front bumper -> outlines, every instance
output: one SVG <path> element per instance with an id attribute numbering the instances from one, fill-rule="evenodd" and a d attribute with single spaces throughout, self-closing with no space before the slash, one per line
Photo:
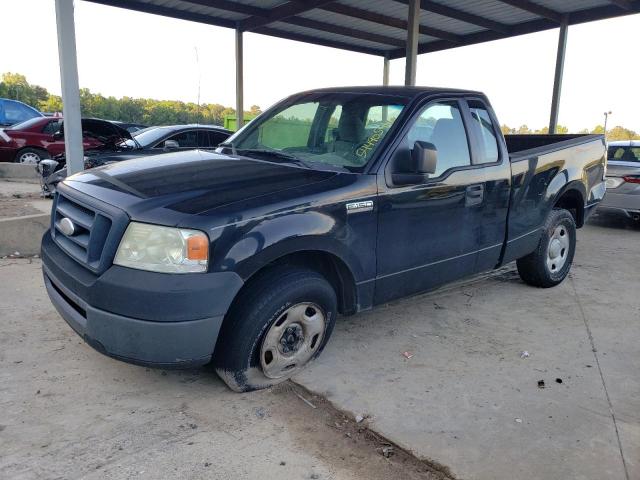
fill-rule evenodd
<path id="1" fill-rule="evenodd" d="M 43 236 L 42 251 L 44 282 L 51 301 L 64 319 L 85 341 L 101 353 L 132 363 L 160 367 L 188 368 L 208 363 L 213 353 L 224 316 L 242 283 L 240 277 L 232 272 L 222 272 L 202 274 L 160 274 L 113 266 L 100 276 L 95 276 L 63 252 L 53 241 L 48 231 Z"/>

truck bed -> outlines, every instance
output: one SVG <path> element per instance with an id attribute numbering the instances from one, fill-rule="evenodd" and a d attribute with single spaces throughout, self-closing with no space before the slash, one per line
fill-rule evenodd
<path id="1" fill-rule="evenodd" d="M 524 157 L 549 153 L 562 149 L 568 148 L 602 138 L 602 135 L 588 134 L 513 134 L 504 136 L 511 161 L 516 161 Z"/>
<path id="2" fill-rule="evenodd" d="M 587 212 L 604 197 L 605 187 L 604 179 L 606 160 L 605 140 L 603 135 L 579 134 L 570 135 L 506 135 L 505 139 L 511 162 L 512 184 L 504 262 L 515 260 L 533 251 L 538 243 L 541 230 L 545 220 L 557 197 L 569 188 L 575 190 L 577 202 L 581 208 L 575 208 L 577 214 L 578 210 Z M 582 224 L 585 215 L 579 214 L 576 219 L 579 228 Z"/>

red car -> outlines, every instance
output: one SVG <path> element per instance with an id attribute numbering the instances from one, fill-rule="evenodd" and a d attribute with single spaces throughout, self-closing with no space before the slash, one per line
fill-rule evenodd
<path id="1" fill-rule="evenodd" d="M 62 124 L 62 117 L 37 117 L 12 126 L 0 129 L 0 161 L 30 164 L 37 164 L 40 160 L 52 157 L 65 152 L 64 137 L 58 133 Z M 103 145 L 103 141 L 93 136 L 85 135 L 83 140 L 84 150 Z"/>

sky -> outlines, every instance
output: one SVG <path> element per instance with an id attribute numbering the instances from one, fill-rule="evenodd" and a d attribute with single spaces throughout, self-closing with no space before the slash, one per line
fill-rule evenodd
<path id="1" fill-rule="evenodd" d="M 123 96 L 190 101 L 197 101 L 199 84 L 201 102 L 235 106 L 234 34 L 233 30 L 120 9 L 76 0 L 76 29 L 80 86 L 107 96 Z M 558 34 L 558 29 L 418 56 L 417 85 L 464 88 L 482 91 L 488 95 L 501 122 L 515 128 L 525 124 L 535 129 L 548 125 Z M 618 124 L 640 132 L 640 91 L 638 87 L 640 64 L 636 64 L 640 35 L 640 13 L 631 16 L 569 27 L 569 32 L 559 122 L 574 131 L 602 124 L 605 111 L 612 111 L 610 126 Z M 319 87 L 380 84 L 382 80 L 382 58 L 249 33 L 244 35 L 245 108 L 255 105 L 265 108 L 291 93 Z M 25 74 L 30 83 L 41 85 L 53 93 L 60 94 L 60 84 L 54 4 L 54 0 L 1 0 L 2 34 L 5 39 L 0 56 L 0 73 L 8 71 Z M 401 85 L 404 79 L 404 59 L 391 61 L 390 83 Z"/>

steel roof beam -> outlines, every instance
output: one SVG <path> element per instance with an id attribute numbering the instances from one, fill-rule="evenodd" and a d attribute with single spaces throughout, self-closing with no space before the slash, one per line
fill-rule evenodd
<path id="1" fill-rule="evenodd" d="M 266 26 L 258 28 L 253 32 L 256 33 L 292 40 L 329 47 L 339 49 L 380 56 L 384 56 L 386 52 L 384 49 L 379 49 L 355 45 L 340 41 L 322 39 L 308 35 L 291 32 L 287 32 L 276 28 Z M 401 52 L 405 52 L 403 48 Z"/>
<path id="2" fill-rule="evenodd" d="M 173 18 L 211 25 L 229 28 L 235 28 L 235 22 L 231 20 L 212 17 L 208 15 L 201 14 L 185 11 L 178 11 L 172 8 L 157 5 L 133 0 L 90 0 L 94 3 L 131 10 Z"/>
<path id="3" fill-rule="evenodd" d="M 563 16 L 561 13 L 538 4 L 532 2 L 528 0 L 498 0 L 501 2 L 522 10 L 553 21 L 559 24 L 563 22 Z"/>
<path id="4" fill-rule="evenodd" d="M 625 10 L 630 11 L 634 11 L 635 9 L 631 1 L 629 0 L 608 0 L 610 4 L 611 3 Z"/>
<path id="5" fill-rule="evenodd" d="M 428 0 L 421 0 L 420 8 L 423 10 L 428 11 L 450 18 L 497 32 L 508 34 L 510 30 L 510 26 L 489 19 L 438 3 Z M 393 0 L 397 2 L 408 5 L 408 0 Z"/>
<path id="6" fill-rule="evenodd" d="M 240 28 L 244 31 L 250 31 L 262 26 L 265 26 L 272 23 L 285 20 L 310 10 L 312 10 L 327 4 L 335 0 L 308 0 L 304 1 L 291 1 L 287 2 L 267 11 L 267 16 L 253 16 L 240 21 Z"/>
<path id="7" fill-rule="evenodd" d="M 268 9 L 257 7 L 250 5 L 244 4 L 229 0 L 180 0 L 186 3 L 213 8 L 220 10 L 237 13 L 250 16 L 265 16 L 269 13 Z"/>
<path id="8" fill-rule="evenodd" d="M 321 7 L 320 9 L 330 12 L 363 20 L 374 23 L 399 29 L 405 31 L 408 29 L 408 21 L 375 12 L 334 2 Z M 447 31 L 421 25 L 420 24 L 419 29 L 420 34 L 426 35 L 441 39 L 456 44 L 461 43 L 461 36 Z"/>
<path id="9" fill-rule="evenodd" d="M 346 27 L 301 17 L 292 17 L 287 19 L 281 20 L 281 22 L 307 28 L 349 37 L 373 42 L 385 45 L 400 47 L 406 46 L 404 40 L 378 34 L 363 30 L 354 29 L 350 27 Z"/>

